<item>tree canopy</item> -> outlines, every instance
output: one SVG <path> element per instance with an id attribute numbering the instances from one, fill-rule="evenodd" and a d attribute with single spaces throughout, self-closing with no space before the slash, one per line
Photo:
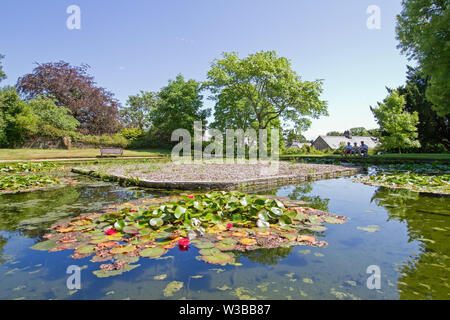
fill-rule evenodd
<path id="1" fill-rule="evenodd" d="M 0 82 L 5 79 L 7 78 L 5 72 L 4 74 L 3 68 L 1 62 L 2 58 L 3 60 L 5 56 L 1 54 L 0 55 Z"/>
<path id="2" fill-rule="evenodd" d="M 207 74 L 208 81 L 204 84 L 212 93 L 216 101 L 215 114 L 223 120 L 230 121 L 235 124 L 241 121 L 248 121 L 243 125 L 250 125 L 255 121 L 257 129 L 266 129 L 277 125 L 282 121 L 290 121 L 297 127 L 304 127 L 309 125 L 309 117 L 316 118 L 322 115 L 327 115 L 327 103 L 319 98 L 322 91 L 322 80 L 308 81 L 303 81 L 291 67 L 290 61 L 283 57 L 278 57 L 275 51 L 262 51 L 250 55 L 245 58 L 239 58 L 237 53 L 223 53 L 223 59 L 216 59 Z"/>
<path id="3" fill-rule="evenodd" d="M 378 107 L 370 107 L 380 127 L 382 134 L 380 140 L 382 147 L 388 150 L 397 150 L 399 151 L 420 146 L 420 143 L 416 139 L 418 135 L 417 131 L 418 117 L 417 112 L 409 113 L 405 111 L 405 98 L 396 91 L 394 90 L 382 103 L 378 102 Z"/>
<path id="4" fill-rule="evenodd" d="M 152 124 L 151 132 L 164 143 L 170 143 L 172 132 L 177 129 L 186 129 L 193 135 L 195 121 L 202 121 L 206 126 L 206 119 L 209 115 L 210 111 L 207 109 L 203 109 L 202 95 L 200 94 L 202 89 L 200 82 L 191 79 L 186 82 L 182 75 L 178 75 L 175 80 L 169 80 L 168 85 L 162 88 L 157 95 L 158 101 L 155 108 L 151 113 L 150 119 Z"/>
<path id="5" fill-rule="evenodd" d="M 397 18 L 397 25 L 396 29 L 399 42 L 399 49 L 411 59 L 415 59 L 423 69 L 425 75 L 431 77 L 430 82 L 426 93 L 428 100 L 432 103 L 434 108 L 439 116 L 444 116 L 450 113 L 450 13 L 448 0 L 403 0 L 402 3 L 403 8 L 401 13 Z"/>
<path id="6" fill-rule="evenodd" d="M 428 152 L 439 152 L 443 151 L 442 145 L 446 150 L 450 150 L 450 115 L 440 117 L 434 109 L 432 104 L 426 97 L 426 91 L 429 85 L 430 77 L 424 75 L 423 71 L 418 68 L 414 68 L 408 65 L 406 85 L 396 88 L 398 92 L 406 98 L 405 110 L 410 113 L 417 112 L 419 117 L 418 132 L 418 140 L 420 141 L 422 150 Z M 394 90 L 388 89 L 389 93 Z"/>
<path id="7" fill-rule="evenodd" d="M 152 92 L 148 92 L 141 90 L 140 93 L 129 97 L 127 101 L 126 106 L 120 110 L 120 115 L 122 120 L 127 127 L 132 128 L 137 128 L 142 129 L 150 127 L 150 116 L 152 111 L 156 108 L 158 101 L 156 93 Z"/>
<path id="8" fill-rule="evenodd" d="M 18 79 L 17 86 L 18 92 L 23 95 L 28 99 L 32 99 L 40 95 L 49 95 L 53 97 L 58 106 L 64 106 L 71 110 L 72 114 L 80 123 L 80 132 L 87 134 L 96 134 L 94 135 L 115 133 L 120 130 L 119 113 L 119 104 L 112 93 L 103 88 L 97 87 L 92 77 L 87 72 L 90 67 L 86 65 L 76 66 L 72 66 L 62 60 L 61 62 L 40 64 L 30 73 Z"/>

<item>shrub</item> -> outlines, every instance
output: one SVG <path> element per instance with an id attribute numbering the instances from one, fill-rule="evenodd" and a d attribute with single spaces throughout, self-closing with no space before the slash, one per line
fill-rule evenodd
<path id="1" fill-rule="evenodd" d="M 118 134 L 129 140 L 130 142 L 131 143 L 138 140 L 139 139 L 141 139 L 145 134 L 144 130 L 143 130 L 139 128 L 123 128 Z"/>
<path id="2" fill-rule="evenodd" d="M 2 147 L 13 147 L 26 140 L 28 136 L 35 135 L 38 131 L 38 126 L 39 120 L 33 112 L 31 107 L 21 100 L 18 95 L 14 90 L 10 90 L 6 91 L 0 91 L 0 117 L 1 119 L 0 124 L 2 131 L 0 135 L 1 140 L 0 141 Z"/>
<path id="3" fill-rule="evenodd" d="M 57 106 L 53 100 L 48 97 L 44 96 L 39 96 L 35 98 L 27 101 L 27 103 L 32 109 L 35 115 L 44 123 L 50 125 L 55 128 L 68 131 L 75 131 L 80 123 L 71 115 L 71 111 L 66 108 L 61 106 Z"/>

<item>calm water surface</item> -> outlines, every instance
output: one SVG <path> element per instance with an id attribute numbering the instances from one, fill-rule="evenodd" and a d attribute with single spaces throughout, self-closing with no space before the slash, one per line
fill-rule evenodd
<path id="1" fill-rule="evenodd" d="M 329 228 L 318 236 L 329 243 L 328 247 L 317 248 L 302 246 L 290 248 L 267 249 L 244 253 L 237 253 L 242 266 L 217 266 L 198 261 L 196 247 L 186 251 L 170 250 L 162 260 L 140 259 L 138 268 L 115 277 L 98 278 L 91 272 L 98 270 L 100 263 L 90 263 L 91 257 L 79 260 L 70 259 L 71 250 L 52 253 L 28 249 L 35 243 L 40 241 L 50 225 L 59 220 L 98 210 L 107 205 L 162 195 L 146 190 L 120 187 L 114 184 L 91 182 L 50 191 L 0 196 L 0 299 L 249 299 L 450 299 L 450 197 L 427 196 L 412 192 L 374 187 L 352 182 L 351 178 L 341 178 L 288 187 L 258 193 L 272 194 L 310 201 L 318 208 L 351 218 L 342 225 L 325 225 Z M 81 266 L 81 290 L 68 290 L 66 268 L 71 265 Z M 366 284 L 368 277 L 367 268 L 374 265 L 381 269 L 381 289 L 369 290 Z M 183 281 L 183 288 L 168 298 L 163 295 L 164 288 L 172 281 Z M 164 274 L 167 278 L 158 281 L 153 278 Z"/>

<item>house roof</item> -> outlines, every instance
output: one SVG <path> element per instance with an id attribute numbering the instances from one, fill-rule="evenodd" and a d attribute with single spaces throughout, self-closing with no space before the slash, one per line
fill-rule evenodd
<path id="1" fill-rule="evenodd" d="M 322 135 L 318 137 L 321 138 L 328 144 L 331 149 L 335 149 L 339 148 L 342 144 L 346 145 L 349 141 L 352 145 L 356 142 L 359 146 L 362 140 L 369 148 L 374 148 L 379 143 L 378 138 L 369 136 L 354 136 L 350 139 L 344 136 L 326 136 Z"/>
<path id="2" fill-rule="evenodd" d="M 291 141 L 293 142 L 289 144 L 286 144 L 286 147 L 298 148 L 302 148 L 305 145 L 311 145 L 311 143 L 303 143 L 296 141 Z"/>

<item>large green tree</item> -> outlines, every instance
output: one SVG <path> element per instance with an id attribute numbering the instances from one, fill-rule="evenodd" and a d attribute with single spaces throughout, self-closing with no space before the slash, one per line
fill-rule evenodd
<path id="1" fill-rule="evenodd" d="M 426 75 L 431 77 L 429 86 L 426 93 L 428 99 L 433 105 L 439 116 L 444 116 L 450 113 L 450 13 L 448 0 L 403 0 L 402 3 L 403 8 L 401 13 L 397 18 L 397 38 L 399 41 L 399 48 L 411 59 L 417 60 Z"/>
<path id="2" fill-rule="evenodd" d="M 127 101 L 126 106 L 121 109 L 120 113 L 122 120 L 127 127 L 132 128 L 137 128 L 142 129 L 150 127 L 150 115 L 152 111 L 156 108 L 158 101 L 156 93 L 143 91 L 141 89 L 140 93 L 129 97 Z"/>
<path id="3" fill-rule="evenodd" d="M 249 122 L 255 121 L 257 129 L 267 129 L 279 125 L 280 121 L 292 122 L 296 127 L 304 127 L 310 122 L 309 118 L 317 118 L 322 115 L 327 115 L 327 104 L 319 98 L 322 91 L 322 80 L 308 81 L 302 81 L 299 75 L 292 69 L 290 61 L 283 57 L 278 57 L 275 51 L 263 51 L 252 54 L 245 58 L 239 58 L 237 53 L 223 53 L 223 59 L 216 59 L 207 74 L 208 81 L 204 85 L 212 92 L 216 101 L 215 114 L 230 114 L 232 118 L 240 117 L 248 117 Z"/>
<path id="4" fill-rule="evenodd" d="M 405 98 L 398 93 L 398 91 L 394 91 L 381 103 L 379 102 L 377 107 L 370 107 L 374 115 L 382 133 L 380 140 L 383 148 L 387 150 L 397 150 L 399 151 L 411 148 L 416 148 L 420 146 L 420 144 L 416 139 L 418 135 L 417 131 L 418 117 L 417 112 L 409 113 L 405 111 Z"/>
<path id="5" fill-rule="evenodd" d="M 425 152 L 437 152 L 442 151 L 444 145 L 446 150 L 450 150 L 450 115 L 440 117 L 434 109 L 432 104 L 426 97 L 426 91 L 429 86 L 430 77 L 425 75 L 419 68 L 415 68 L 408 66 L 406 85 L 397 88 L 398 92 L 406 98 L 405 110 L 410 113 L 417 112 L 419 117 L 418 132 L 418 139 L 421 144 L 421 149 Z M 389 88 L 388 92 L 393 92 Z"/>
<path id="6" fill-rule="evenodd" d="M 156 107 L 151 113 L 150 119 L 152 124 L 151 130 L 155 137 L 163 143 L 170 143 L 172 132 L 177 129 L 187 129 L 193 136 L 194 130 L 194 121 L 202 121 L 206 126 L 206 119 L 211 112 L 207 109 L 203 109 L 202 95 L 200 94 L 202 90 L 201 83 L 191 79 L 186 81 L 182 75 L 178 75 L 175 80 L 169 80 L 168 85 L 162 88 L 158 94 L 158 102 Z"/>

